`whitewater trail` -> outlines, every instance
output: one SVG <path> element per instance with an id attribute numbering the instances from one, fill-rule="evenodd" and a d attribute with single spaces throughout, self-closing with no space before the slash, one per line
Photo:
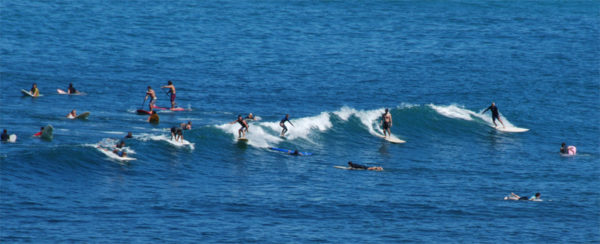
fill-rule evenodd
<path id="1" fill-rule="evenodd" d="M 473 118 L 477 118 L 484 121 L 489 127 L 494 127 L 494 125 L 490 114 L 483 114 L 472 111 L 460 106 L 454 104 L 450 105 L 438 105 L 430 104 L 426 105 L 433 109 L 438 113 L 446 117 L 451 118 L 460 119 L 469 121 L 473 121 Z M 500 113 L 504 126 L 508 129 L 524 129 L 526 128 L 521 128 L 514 125 L 501 113 Z M 499 126 L 501 126 L 498 122 Z"/>

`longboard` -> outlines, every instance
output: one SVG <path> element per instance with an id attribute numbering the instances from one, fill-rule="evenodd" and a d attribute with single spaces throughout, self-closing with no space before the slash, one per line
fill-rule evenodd
<path id="1" fill-rule="evenodd" d="M 153 113 L 151 112 L 146 110 L 140 109 L 139 108 L 136 112 L 137 112 L 137 114 L 146 115 L 150 115 Z"/>
<path id="2" fill-rule="evenodd" d="M 23 89 L 21 89 L 21 91 L 23 94 L 24 95 L 31 97 L 40 97 L 44 95 L 40 94 L 37 96 L 33 96 L 30 92 Z"/>
<path id="3" fill-rule="evenodd" d="M 53 137 L 53 126 L 51 125 L 46 125 L 42 131 L 42 134 L 39 136 L 44 139 L 51 140 Z"/>
<path id="4" fill-rule="evenodd" d="M 185 111 L 185 109 L 180 107 L 171 108 L 167 108 L 163 107 L 154 106 L 151 108 L 161 110 L 181 111 Z"/>
<path id="5" fill-rule="evenodd" d="M 57 89 L 57 93 L 61 95 L 84 95 L 87 93 L 79 92 L 70 94 L 67 92 L 61 89 Z"/>
<path id="6" fill-rule="evenodd" d="M 291 154 L 295 151 L 294 150 L 282 149 L 281 148 L 269 147 L 269 149 L 283 152 Z M 313 154 L 312 153 L 306 152 L 298 152 L 305 156 L 309 156 Z"/>
<path id="7" fill-rule="evenodd" d="M 90 113 L 91 112 L 85 112 L 81 114 L 76 116 L 75 119 L 87 119 L 89 117 Z"/>
<path id="8" fill-rule="evenodd" d="M 391 143 L 397 144 L 406 143 L 406 141 L 392 137 L 391 136 L 385 137 L 381 135 L 377 135 L 378 137 L 383 139 Z"/>
<path id="9" fill-rule="evenodd" d="M 360 169 L 352 169 L 351 167 L 345 166 L 334 166 L 334 168 L 348 170 L 362 170 Z"/>
<path id="10" fill-rule="evenodd" d="M 190 143 L 190 142 L 186 140 L 178 141 L 173 140 L 169 139 L 165 141 L 174 146 L 181 147 L 189 146 L 188 147 L 193 150 L 195 149 L 194 144 L 195 143 Z"/>
<path id="11" fill-rule="evenodd" d="M 506 132 L 510 132 L 515 133 L 526 132 L 530 130 L 526 128 L 510 127 L 507 128 L 502 126 L 490 126 L 493 128 L 499 131 Z"/>
<path id="12" fill-rule="evenodd" d="M 136 158 L 132 158 L 127 156 L 126 157 L 122 157 L 107 149 L 103 148 L 99 146 L 95 147 L 101 152 L 107 156 L 113 159 L 121 161 L 129 161 L 136 160 Z"/>

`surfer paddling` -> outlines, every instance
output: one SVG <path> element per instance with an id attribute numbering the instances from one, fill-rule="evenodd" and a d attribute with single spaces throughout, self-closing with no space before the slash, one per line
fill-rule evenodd
<path id="1" fill-rule="evenodd" d="M 288 130 L 285 124 L 286 121 L 290 123 L 291 125 L 295 127 L 291 122 L 289 119 L 289 114 L 286 114 L 284 118 L 280 121 L 280 127 L 282 127 L 281 137 L 284 137 L 285 134 Z"/>
<path id="2" fill-rule="evenodd" d="M 540 196 L 541 198 L 541 194 L 539 192 L 535 194 L 535 195 L 528 198 L 527 196 L 522 196 L 524 197 L 519 196 L 514 193 L 511 192 L 510 195 L 505 197 L 504 199 L 507 200 L 523 200 L 528 201 L 526 200 L 533 201 L 541 201 Z"/>
<path id="3" fill-rule="evenodd" d="M 175 87 L 172 82 L 172 81 L 169 80 L 167 86 L 162 86 L 161 89 L 164 88 L 168 88 L 169 90 L 167 93 L 167 95 L 170 95 L 171 108 L 172 110 L 175 106 L 176 91 Z"/>
<path id="4" fill-rule="evenodd" d="M 238 118 L 234 121 L 230 122 L 230 124 L 238 123 L 242 126 L 238 131 L 238 138 L 245 138 L 246 133 L 248 130 L 248 125 L 246 121 L 242 116 L 243 115 L 238 115 Z M 242 135 L 243 133 L 243 137 Z"/>
<path id="5" fill-rule="evenodd" d="M 505 129 L 505 127 L 499 115 L 498 108 L 496 107 L 494 102 L 492 102 L 491 106 L 490 106 L 483 111 L 482 114 L 490 110 L 492 114 L 492 119 L 495 127 L 497 127 L 497 125 L 495 121 L 498 120 L 502 125 Z"/>
<path id="6" fill-rule="evenodd" d="M 381 125 L 383 129 L 384 137 L 392 136 L 391 135 L 392 117 L 390 112 L 389 114 L 389 109 L 387 107 L 382 115 L 380 125 Z M 386 134 L 387 132 L 387 136 Z"/>
<path id="7" fill-rule="evenodd" d="M 149 96 L 151 99 L 149 103 L 149 111 L 153 111 L 153 106 L 154 108 L 155 104 L 157 98 L 155 92 L 151 87 L 152 86 L 148 86 L 147 89 L 146 95 L 144 100 L 147 100 Z"/>
<path id="8" fill-rule="evenodd" d="M 348 167 L 351 169 L 360 170 L 364 170 L 379 171 L 383 171 L 383 168 L 379 166 L 368 167 L 364 165 L 356 164 L 351 161 L 348 162 Z"/>

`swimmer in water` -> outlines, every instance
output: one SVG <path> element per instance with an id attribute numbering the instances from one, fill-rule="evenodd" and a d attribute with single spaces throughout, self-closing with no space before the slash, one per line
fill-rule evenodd
<path id="1" fill-rule="evenodd" d="M 191 130 L 192 128 L 192 123 L 193 122 L 189 121 L 186 123 L 181 123 L 180 126 L 183 130 Z"/>
<path id="2" fill-rule="evenodd" d="M 379 166 L 369 167 L 362 165 L 353 163 L 350 161 L 349 160 L 348 165 L 351 169 L 362 170 L 380 171 L 384 170 L 383 169 L 383 168 Z"/>
<path id="3" fill-rule="evenodd" d="M 241 115 L 238 115 L 238 116 L 237 120 L 230 122 L 230 124 L 238 123 L 242 126 L 239 130 L 238 133 L 238 137 L 241 138 L 245 138 L 246 133 L 248 130 L 248 125 L 246 121 Z M 243 133 L 243 137 L 242 135 Z"/>
<path id="4" fill-rule="evenodd" d="M 286 120 L 288 122 L 293 126 L 295 127 L 291 122 L 289 119 L 289 114 L 286 114 L 284 118 L 281 120 L 279 125 L 283 128 L 281 133 L 281 137 L 284 137 L 285 134 L 288 130 L 286 126 L 285 125 Z"/>
<path id="5" fill-rule="evenodd" d="M 505 127 L 501 119 L 500 118 L 499 114 L 498 109 L 495 104 L 496 103 L 492 102 L 491 106 L 490 106 L 483 111 L 482 114 L 489 110 L 491 111 L 492 115 L 492 119 L 495 126 L 497 126 L 496 122 L 494 121 L 498 120 L 502 125 L 505 129 Z"/>
<path id="6" fill-rule="evenodd" d="M 123 138 L 128 139 L 133 138 L 132 132 L 128 132 L 128 134 Z"/>

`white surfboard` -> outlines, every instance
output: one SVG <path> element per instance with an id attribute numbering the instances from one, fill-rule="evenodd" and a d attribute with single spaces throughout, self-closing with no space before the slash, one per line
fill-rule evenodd
<path id="1" fill-rule="evenodd" d="M 397 138 L 392 135 L 392 136 L 385 137 L 382 135 L 377 135 L 378 137 L 383 139 L 391 143 L 397 144 L 406 143 L 406 141 L 402 140 Z"/>
<path id="2" fill-rule="evenodd" d="M 57 93 L 61 95 L 83 95 L 87 94 L 83 92 L 79 92 L 70 94 L 67 92 L 61 89 L 57 89 Z"/>
<path id="3" fill-rule="evenodd" d="M 238 141 L 242 142 L 246 142 L 249 140 L 247 138 L 241 137 L 243 138 L 238 138 Z"/>
<path id="4" fill-rule="evenodd" d="M 13 143 L 16 142 L 17 138 L 16 134 L 13 134 L 9 135 L 8 143 L 9 142 Z"/>
<path id="5" fill-rule="evenodd" d="M 37 97 L 35 96 L 28 91 L 27 91 L 23 89 L 21 89 L 21 91 L 23 94 L 24 95 L 31 97 Z M 37 98 L 38 97 L 44 96 L 42 94 L 38 94 Z"/>
<path id="6" fill-rule="evenodd" d="M 113 159 L 121 161 L 129 161 L 136 160 L 136 158 L 132 158 L 127 156 L 126 157 L 122 157 L 107 149 L 97 146 L 96 148 L 101 152 L 110 158 Z"/>
<path id="7" fill-rule="evenodd" d="M 177 147 L 188 147 L 192 150 L 195 150 L 194 143 L 190 143 L 190 142 L 186 140 L 178 141 L 167 139 L 166 141 L 170 144 Z"/>
<path id="8" fill-rule="evenodd" d="M 491 127 L 499 131 L 506 132 L 516 133 L 525 132 L 529 131 L 529 129 L 525 128 L 512 127 L 494 126 L 496 127 L 492 126 Z"/>
<path id="9" fill-rule="evenodd" d="M 356 170 L 358 169 L 354 169 L 350 167 L 346 166 L 334 166 L 334 168 L 348 170 Z"/>

